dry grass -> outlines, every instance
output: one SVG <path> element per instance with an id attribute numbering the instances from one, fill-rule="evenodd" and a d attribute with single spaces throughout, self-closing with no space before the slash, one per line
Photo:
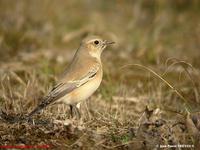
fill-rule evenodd
<path id="1" fill-rule="evenodd" d="M 49 144 L 52 148 L 69 149 L 154 149 L 158 145 L 176 145 L 180 144 L 193 145 L 198 150 L 199 144 L 200 117 L 199 113 L 200 105 L 200 80 L 199 59 L 200 37 L 199 2 L 183 0 L 169 1 L 149 0 L 137 1 L 92 1 L 59 1 L 37 0 L 31 1 L 21 0 L 17 2 L 7 1 L 0 1 L 0 108 L 12 116 L 26 114 L 34 108 L 53 85 L 57 79 L 56 77 L 61 73 L 70 61 L 81 39 L 88 34 L 98 34 L 117 43 L 114 47 L 110 48 L 103 54 L 104 78 L 101 87 L 91 98 L 81 105 L 82 120 L 69 120 L 68 106 L 56 105 L 48 107 L 41 113 L 35 116 L 33 121 L 12 124 L 0 119 L 0 145 L 36 145 Z"/>

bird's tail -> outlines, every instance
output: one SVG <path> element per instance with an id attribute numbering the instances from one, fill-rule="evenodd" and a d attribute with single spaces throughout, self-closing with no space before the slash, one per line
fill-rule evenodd
<path id="1" fill-rule="evenodd" d="M 34 115 L 38 113 L 43 109 L 49 105 L 52 101 L 52 97 L 51 96 L 48 96 L 44 97 L 44 98 L 40 104 L 31 112 L 26 116 L 29 118 L 30 118 Z"/>
<path id="2" fill-rule="evenodd" d="M 29 113 L 27 117 L 30 118 L 34 115 L 38 113 L 45 107 L 47 106 L 42 105 L 38 105 L 40 106 L 37 106 L 34 110 Z"/>

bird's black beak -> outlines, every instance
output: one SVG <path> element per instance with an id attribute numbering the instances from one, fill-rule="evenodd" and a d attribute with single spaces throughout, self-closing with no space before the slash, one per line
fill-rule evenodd
<path id="1" fill-rule="evenodd" d="M 104 41 L 105 45 L 110 45 L 116 43 L 112 41 L 105 41 L 107 40 Z"/>

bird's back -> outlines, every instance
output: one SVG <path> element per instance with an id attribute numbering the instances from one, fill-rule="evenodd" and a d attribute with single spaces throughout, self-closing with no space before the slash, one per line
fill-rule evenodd
<path id="1" fill-rule="evenodd" d="M 60 76 L 59 81 L 60 82 L 66 82 L 70 81 L 77 80 L 81 77 L 82 77 L 88 73 L 88 69 L 89 70 L 95 66 L 96 65 L 101 65 L 101 63 L 98 59 L 94 58 L 92 58 L 89 54 L 85 53 L 77 52 L 74 57 L 74 58 L 71 63 L 62 75 Z M 83 57 L 81 56 L 86 55 Z"/>

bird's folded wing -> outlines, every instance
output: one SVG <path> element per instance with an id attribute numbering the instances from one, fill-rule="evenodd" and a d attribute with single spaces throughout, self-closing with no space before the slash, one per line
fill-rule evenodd
<path id="1" fill-rule="evenodd" d="M 72 80 L 73 81 L 68 81 L 64 83 L 60 83 L 53 87 L 53 88 L 49 93 L 42 101 L 28 116 L 30 117 L 44 108 L 50 104 L 55 102 L 57 100 L 61 98 L 71 92 L 75 89 L 83 85 L 89 81 L 94 78 L 99 69 L 100 65 L 95 65 L 82 76 L 78 79 Z"/>

